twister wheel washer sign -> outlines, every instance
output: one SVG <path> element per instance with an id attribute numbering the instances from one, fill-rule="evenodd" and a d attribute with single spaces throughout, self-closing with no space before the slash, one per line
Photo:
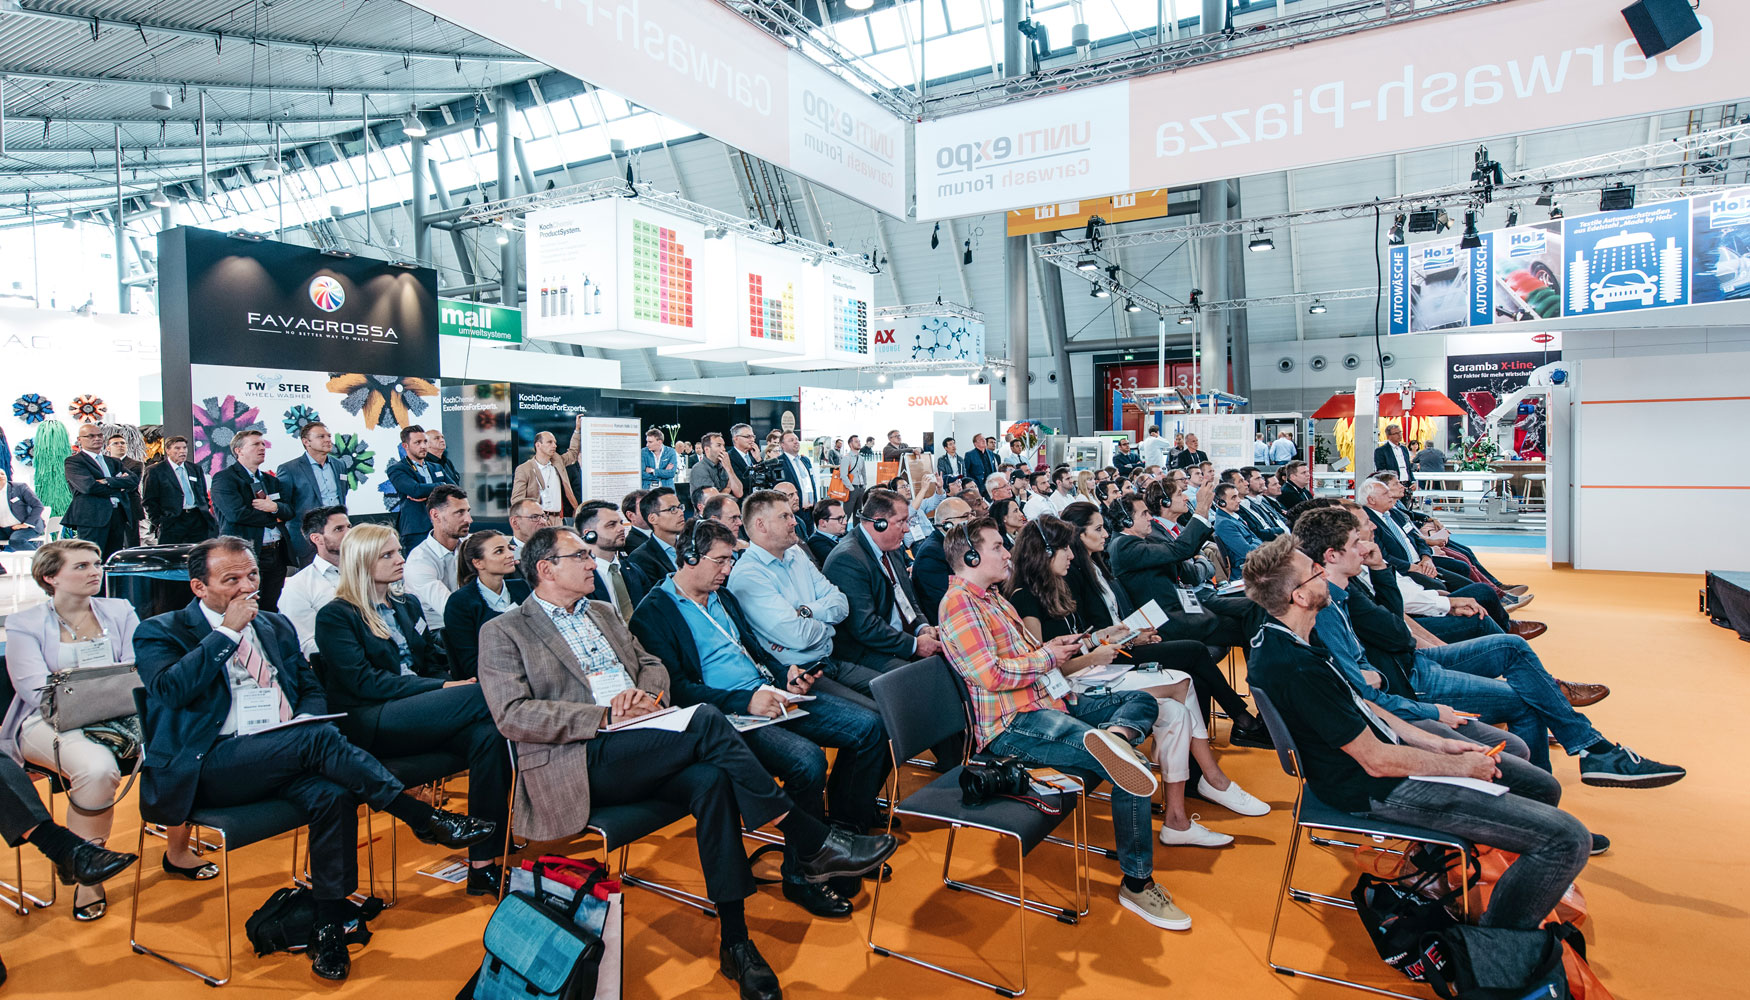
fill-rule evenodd
<path id="1" fill-rule="evenodd" d="M 1682 305 L 1689 302 L 1689 201 L 1680 199 L 1621 211 L 1605 212 L 1569 220 L 1564 227 L 1566 283 L 1565 316 L 1576 316 Z"/>

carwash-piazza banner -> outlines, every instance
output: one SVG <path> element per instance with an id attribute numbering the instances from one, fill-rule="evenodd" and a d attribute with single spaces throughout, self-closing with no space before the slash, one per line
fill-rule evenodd
<path id="1" fill-rule="evenodd" d="M 1750 94 L 1742 53 L 1750 39 L 1750 2 L 1710 3 L 1698 11 L 1704 31 L 1659 57 L 1644 58 L 1620 12 L 1621 4 L 1594 0 L 1523 0 L 1205 65 L 919 123 L 914 150 L 918 218 L 943 218 L 1229 178 L 1743 99 Z"/>
<path id="2" fill-rule="evenodd" d="M 708 134 L 736 148 L 789 169 L 890 215 L 903 218 L 906 209 L 905 122 L 856 89 L 712 0 L 502 0 L 488 4 L 473 0 L 410 0 L 419 8 Z"/>

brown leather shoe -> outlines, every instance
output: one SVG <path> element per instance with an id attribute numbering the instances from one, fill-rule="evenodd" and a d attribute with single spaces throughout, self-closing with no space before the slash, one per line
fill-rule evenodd
<path id="1" fill-rule="evenodd" d="M 1610 694 L 1610 690 L 1606 685 L 1591 683 L 1572 683 L 1558 679 L 1557 682 L 1563 694 L 1574 708 L 1584 708 L 1600 702 Z"/>
<path id="2" fill-rule="evenodd" d="M 1528 641 L 1539 636 L 1549 629 L 1546 623 L 1531 621 L 1515 621 L 1510 622 L 1508 633 L 1522 638 Z"/>
<path id="3" fill-rule="evenodd" d="M 1528 592 L 1529 588 L 1528 585 L 1514 585 L 1503 588 L 1506 593 L 1516 596 L 1520 596 Z"/>

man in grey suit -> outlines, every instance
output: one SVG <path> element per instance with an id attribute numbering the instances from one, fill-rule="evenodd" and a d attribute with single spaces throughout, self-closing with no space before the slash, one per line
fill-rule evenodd
<path id="1" fill-rule="evenodd" d="M 626 805 L 657 799 L 687 803 L 696 821 L 696 838 L 709 896 L 720 915 L 720 970 L 739 985 L 742 998 L 777 1000 L 782 996 L 777 978 L 747 935 L 744 901 L 755 889 L 740 832 L 774 822 L 800 859 L 800 875 L 813 884 L 876 870 L 897 846 L 891 835 L 861 836 L 831 829 L 792 804 L 721 713 L 709 705 L 695 706 L 684 732 L 645 728 L 608 732 L 607 728 L 655 712 L 670 696 L 668 670 L 630 634 L 612 605 L 588 600 L 594 589 L 594 564 L 581 537 L 571 528 L 549 527 L 536 532 L 522 548 L 521 573 L 535 587 L 530 599 L 484 626 L 480 634 L 479 683 L 499 730 L 517 743 L 519 778 L 513 808 L 516 827 L 534 841 L 572 837 L 587 826 L 592 806 Z M 697 563 L 701 555 L 690 551 L 680 557 Z"/>
<path id="2" fill-rule="evenodd" d="M 338 467 L 329 460 L 333 447 L 333 437 L 323 423 L 314 422 L 303 426 L 299 436 L 305 454 L 289 460 L 278 467 L 277 476 L 290 493 L 289 501 L 294 509 L 290 524 L 301 524 L 303 516 L 311 510 L 321 507 L 346 506 L 348 486 Z M 315 553 L 308 537 L 297 531 L 287 533 L 297 566 L 308 565 Z"/>

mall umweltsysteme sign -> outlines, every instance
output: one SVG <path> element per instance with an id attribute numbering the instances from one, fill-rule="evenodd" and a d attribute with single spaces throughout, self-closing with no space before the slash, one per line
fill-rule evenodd
<path id="1" fill-rule="evenodd" d="M 1704 31 L 1653 59 L 1642 55 L 1615 3 L 1562 0 L 1521 0 L 1302 45 L 929 121 L 917 126 L 914 153 L 918 218 L 943 218 L 1243 176 L 1738 100 L 1746 90 L 1741 41 L 1750 35 L 1750 3 L 1708 3 L 1698 11 Z"/>
<path id="2" fill-rule="evenodd" d="M 1391 334 L 1490 326 L 1750 298 L 1750 187 L 1716 189 L 1686 198 L 1481 233 L 1481 246 L 1465 249 L 1451 238 L 1388 248 L 1388 323 Z"/>
<path id="3" fill-rule="evenodd" d="M 270 241 L 250 242 L 199 229 L 177 228 L 159 235 L 160 318 L 166 431 L 190 437 L 192 459 L 212 473 L 235 461 L 229 446 L 243 430 L 261 431 L 268 445 L 267 469 L 301 455 L 299 432 L 312 421 L 325 424 L 334 439 L 333 461 L 350 490 L 348 507 L 358 513 L 381 511 L 386 465 L 397 457 L 401 427 L 437 423 L 439 408 L 436 380 L 439 371 L 438 310 L 435 272 L 428 268 L 409 269 L 366 258 L 338 258 L 311 249 Z"/>
<path id="4" fill-rule="evenodd" d="M 622 0 L 613 4 L 588 0 L 504 0 L 488 4 L 470 0 L 413 0 L 413 5 L 708 134 L 736 148 L 789 169 L 891 215 L 904 216 L 906 204 L 905 123 L 895 114 L 714 0 Z"/>
<path id="5" fill-rule="evenodd" d="M 461 337 L 486 342 L 494 346 L 512 346 L 522 343 L 522 310 L 490 304 L 442 298 L 439 303 L 439 333 L 443 336 Z"/>

